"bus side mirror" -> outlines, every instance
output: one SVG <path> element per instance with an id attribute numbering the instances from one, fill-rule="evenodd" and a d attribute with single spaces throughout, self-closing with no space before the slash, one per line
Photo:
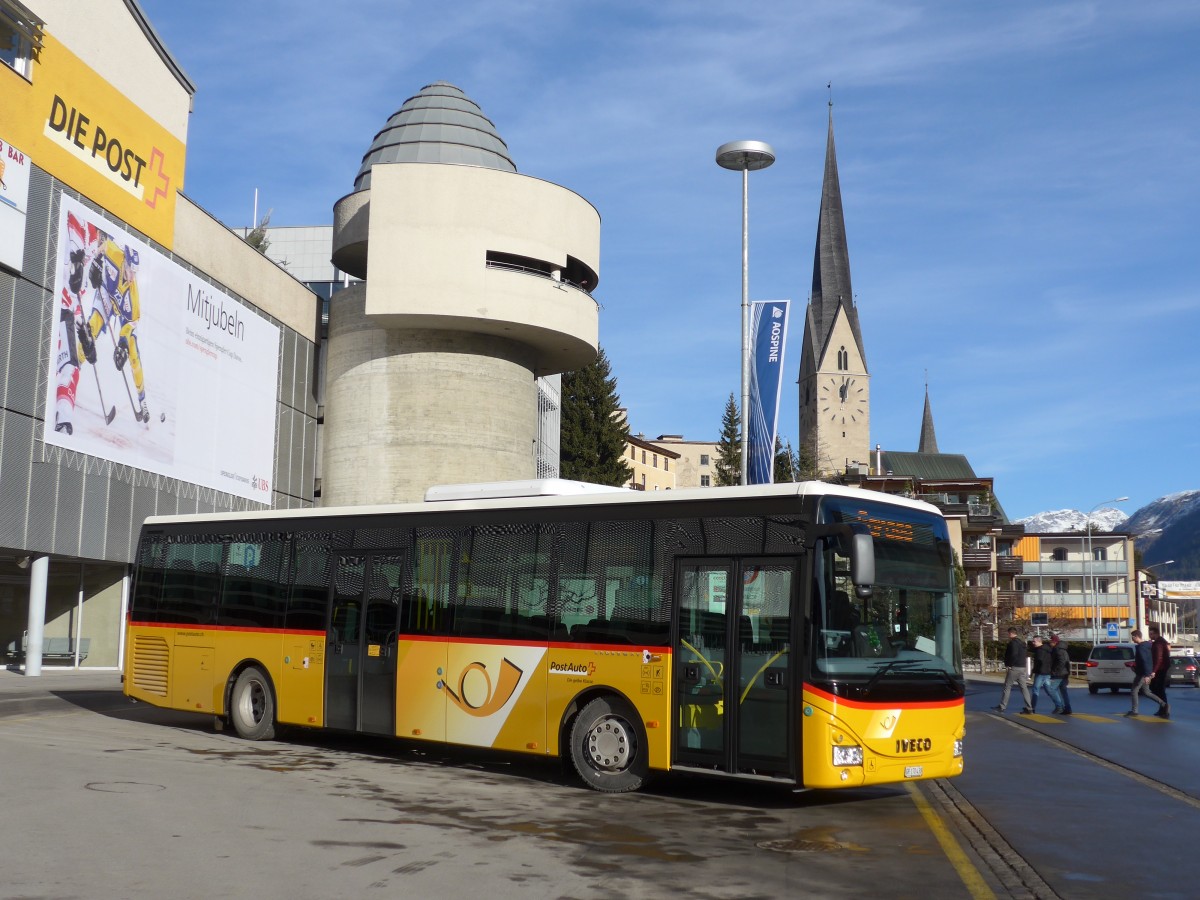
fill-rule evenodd
<path id="1" fill-rule="evenodd" d="M 854 533 L 851 538 L 850 554 L 851 570 L 851 579 L 855 587 L 856 596 L 862 599 L 869 598 L 872 594 L 873 585 L 875 580 L 875 562 L 873 540 L 871 534 L 861 533 Z"/>

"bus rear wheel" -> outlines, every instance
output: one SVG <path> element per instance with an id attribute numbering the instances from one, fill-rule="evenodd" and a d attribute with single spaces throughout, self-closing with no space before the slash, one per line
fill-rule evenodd
<path id="1" fill-rule="evenodd" d="M 230 718 L 237 734 L 243 739 L 257 741 L 273 739 L 275 732 L 275 701 L 271 685 L 266 675 L 256 667 L 249 667 L 238 676 L 231 695 Z"/>
<path id="2" fill-rule="evenodd" d="M 625 702 L 616 698 L 602 697 L 590 701 L 577 716 L 572 726 L 570 740 L 572 762 L 579 775 L 588 786 L 599 791 L 616 793 L 637 790 L 649 781 L 648 753 L 645 735 L 635 711 Z"/>

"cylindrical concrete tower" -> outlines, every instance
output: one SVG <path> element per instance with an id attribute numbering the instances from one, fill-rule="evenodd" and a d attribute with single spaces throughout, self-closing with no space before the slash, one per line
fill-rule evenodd
<path id="1" fill-rule="evenodd" d="M 419 500 L 432 483 L 534 479 L 538 416 L 535 378 L 580 368 L 596 358 L 599 314 L 591 293 L 598 281 L 599 215 L 585 199 L 559 186 L 518 174 L 491 122 L 457 87 L 436 82 L 405 102 L 374 140 L 356 177 L 355 190 L 334 205 L 333 263 L 366 282 L 335 294 L 330 307 L 324 422 L 323 506 Z"/>

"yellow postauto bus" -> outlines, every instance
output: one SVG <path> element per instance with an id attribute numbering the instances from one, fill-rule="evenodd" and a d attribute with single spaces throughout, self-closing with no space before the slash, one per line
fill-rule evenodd
<path id="1" fill-rule="evenodd" d="M 795 788 L 855 787 L 960 774 L 963 765 L 964 685 L 951 550 L 944 518 L 929 504 L 820 483 L 662 492 L 595 490 L 567 481 L 433 488 L 426 503 L 149 518 L 140 535 L 128 617 L 124 691 L 152 705 L 213 715 L 248 740 L 272 739 L 283 726 L 331 729 L 569 759 L 587 786 L 609 792 L 636 790 L 657 774 L 675 770 L 771 780 Z"/>

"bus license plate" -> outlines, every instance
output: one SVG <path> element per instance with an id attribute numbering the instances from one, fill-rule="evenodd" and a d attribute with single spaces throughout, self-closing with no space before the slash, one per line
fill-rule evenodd
<path id="1" fill-rule="evenodd" d="M 923 766 L 905 766 L 904 775 L 907 778 L 914 778 L 921 777 L 923 773 Z"/>

